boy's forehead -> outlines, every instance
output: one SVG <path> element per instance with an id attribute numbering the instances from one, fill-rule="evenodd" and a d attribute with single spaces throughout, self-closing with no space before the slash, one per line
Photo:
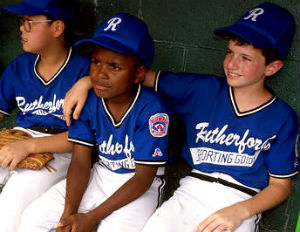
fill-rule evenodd
<path id="1" fill-rule="evenodd" d="M 42 19 L 47 18 L 47 16 L 42 14 L 40 15 L 23 15 L 24 18 L 28 19 L 29 18 L 34 19 L 38 19 L 42 18 L 44 18 Z"/>
<path id="2" fill-rule="evenodd" d="M 229 39 L 228 44 L 228 49 L 234 49 L 235 47 L 239 47 L 243 48 L 243 51 L 245 55 L 252 55 L 250 56 L 257 55 L 263 55 L 262 50 L 262 49 L 256 47 L 252 44 L 248 42 L 242 44 L 241 45 L 237 39 Z"/>
<path id="3" fill-rule="evenodd" d="M 239 39 L 239 37 L 231 37 L 233 38 L 229 38 L 228 41 L 228 47 L 229 45 L 244 46 L 253 46 L 251 47 L 255 48 L 254 45 L 249 42 L 248 41 Z"/>
<path id="4" fill-rule="evenodd" d="M 94 46 L 94 47 L 92 51 L 92 56 L 93 56 L 104 53 L 108 53 L 112 54 L 116 56 L 122 56 L 123 54 L 116 52 L 112 50 L 99 45 L 98 45 Z"/>
<path id="5" fill-rule="evenodd" d="M 101 46 L 98 46 L 93 49 L 91 57 L 93 58 L 97 58 L 98 56 L 102 56 L 102 54 L 104 58 L 111 58 L 109 59 L 113 58 L 117 60 L 137 60 L 138 58 L 137 56 L 133 56 L 120 53 L 109 49 Z M 109 54 L 109 57 L 108 56 Z"/>

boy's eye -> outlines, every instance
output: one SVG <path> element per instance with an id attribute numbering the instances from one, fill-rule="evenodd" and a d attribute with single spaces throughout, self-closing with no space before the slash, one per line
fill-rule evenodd
<path id="1" fill-rule="evenodd" d="M 92 58 L 91 61 L 91 63 L 97 66 L 98 66 L 102 63 L 100 61 L 94 58 Z"/>
<path id="2" fill-rule="evenodd" d="M 113 63 L 110 65 L 113 70 L 120 70 L 121 68 L 116 64 Z"/>
<path id="3" fill-rule="evenodd" d="M 226 56 L 228 54 L 232 54 L 232 51 L 228 49 L 226 51 Z"/>
<path id="4" fill-rule="evenodd" d="M 249 57 L 245 56 L 242 57 L 242 58 L 247 61 L 251 61 L 251 59 Z"/>

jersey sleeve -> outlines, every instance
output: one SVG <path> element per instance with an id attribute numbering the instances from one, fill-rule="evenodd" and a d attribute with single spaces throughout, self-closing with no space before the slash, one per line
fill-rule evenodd
<path id="1" fill-rule="evenodd" d="M 89 99 L 88 98 L 86 104 L 83 109 L 81 114 L 78 120 L 73 120 L 71 125 L 69 128 L 69 132 L 68 141 L 70 142 L 77 143 L 82 145 L 89 146 L 91 147 L 95 145 L 96 141 L 95 136 L 90 126 L 89 117 L 88 103 Z"/>
<path id="2" fill-rule="evenodd" d="M 72 53 L 73 53 L 72 66 L 75 67 L 80 67 L 77 72 L 75 78 L 81 79 L 83 77 L 89 75 L 90 59 L 88 59 L 88 58 L 78 54 L 78 53 L 73 50 Z M 75 70 L 77 70 L 76 68 Z"/>
<path id="3" fill-rule="evenodd" d="M 13 83 L 14 83 L 13 78 L 15 64 L 14 63 L 16 62 L 12 62 L 5 70 L 2 75 L 0 81 L 0 113 L 4 114 L 5 115 L 10 115 L 11 111 L 16 107 L 15 95 Z"/>
<path id="4" fill-rule="evenodd" d="M 167 157 L 168 139 L 168 133 L 170 118 L 169 114 L 165 107 L 155 107 L 153 106 L 149 108 L 151 109 L 143 110 L 143 114 L 138 117 L 137 128 L 134 136 L 135 146 L 134 157 L 135 163 L 139 164 L 154 165 L 165 165 Z M 157 105 L 158 104 L 152 104 Z"/>
<path id="5" fill-rule="evenodd" d="M 297 146 L 298 142 L 298 125 L 296 116 L 288 118 L 284 124 L 282 125 L 281 129 L 278 134 L 275 142 L 271 147 L 271 149 L 267 152 L 266 163 L 269 171 L 269 175 L 276 178 L 288 178 L 297 174 L 299 170 L 299 159 Z"/>
<path id="6" fill-rule="evenodd" d="M 189 73 L 175 73 L 163 71 L 159 71 L 156 76 L 155 83 L 155 89 L 164 99 L 167 103 L 171 110 L 177 114 L 181 118 L 189 115 L 191 110 L 194 110 L 195 102 L 203 101 L 203 104 L 205 104 L 206 99 L 210 99 L 212 95 L 215 95 L 220 89 L 224 81 L 219 77 L 208 75 L 204 75 Z"/>
<path id="7" fill-rule="evenodd" d="M 189 94 L 190 84 L 193 84 L 194 78 L 193 74 L 181 73 L 175 73 L 164 71 L 159 71 L 156 76 L 155 83 L 155 90 L 169 102 L 177 102 L 173 104 L 179 104 L 185 102 L 185 100 L 188 96 Z"/>

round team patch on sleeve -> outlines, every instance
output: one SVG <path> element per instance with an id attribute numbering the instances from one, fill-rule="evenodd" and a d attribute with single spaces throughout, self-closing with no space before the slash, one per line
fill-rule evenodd
<path id="1" fill-rule="evenodd" d="M 163 113 L 158 113 L 156 114 L 151 116 L 149 120 L 149 126 L 150 132 L 153 137 L 164 137 L 168 132 L 169 121 L 169 117 L 167 114 Z"/>

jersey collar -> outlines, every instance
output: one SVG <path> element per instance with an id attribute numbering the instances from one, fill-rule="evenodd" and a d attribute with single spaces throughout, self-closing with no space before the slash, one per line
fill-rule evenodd
<path id="1" fill-rule="evenodd" d="M 71 49 L 69 49 L 67 57 L 65 61 L 61 67 L 50 80 L 46 81 L 40 76 L 36 69 L 37 62 L 39 61 L 40 57 L 40 55 L 38 55 L 35 61 L 34 66 L 34 72 L 35 74 L 38 78 L 43 84 L 43 85 L 47 86 L 51 84 L 60 74 L 64 69 L 68 63 L 70 59 L 72 52 L 72 47 L 69 48 Z"/>
<path id="2" fill-rule="evenodd" d="M 251 110 L 243 112 L 240 112 L 237 105 L 234 96 L 233 89 L 230 85 L 229 87 L 229 91 L 230 101 L 233 108 L 234 112 L 237 117 L 244 117 L 250 115 L 251 115 L 260 111 L 264 109 L 270 105 L 276 100 L 276 96 L 275 96 L 265 103 Z"/>
<path id="3" fill-rule="evenodd" d="M 107 107 L 105 102 L 103 98 L 101 98 L 102 104 L 104 108 L 105 111 L 114 127 L 118 127 L 121 126 L 121 125 L 134 106 L 137 100 L 140 95 L 141 91 L 141 84 L 138 84 L 138 89 L 135 97 L 133 101 L 127 110 L 124 114 L 119 122 L 115 122 L 114 118 L 111 113 Z"/>

